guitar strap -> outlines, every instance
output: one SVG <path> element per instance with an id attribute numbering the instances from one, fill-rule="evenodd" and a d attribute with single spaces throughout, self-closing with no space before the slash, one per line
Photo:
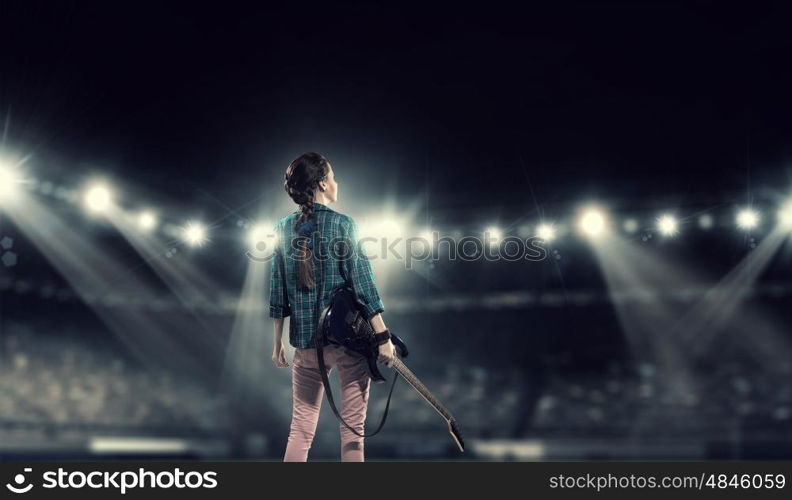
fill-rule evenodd
<path id="1" fill-rule="evenodd" d="M 316 306 L 315 328 L 315 340 L 319 369 L 327 398 L 333 412 L 339 421 L 348 429 L 357 436 L 365 438 L 373 436 L 380 432 L 384 425 L 387 418 L 390 403 L 398 373 L 394 372 L 393 379 L 382 418 L 376 430 L 370 433 L 360 433 L 345 421 L 338 410 L 335 404 L 323 354 L 323 350 L 326 340 L 323 329 L 319 325 L 322 291 L 323 291 L 324 265 L 321 256 L 317 259 L 320 271 L 320 278 L 318 282 Z M 346 281 L 350 281 L 345 272 L 343 274 Z M 321 253 L 321 242 L 319 245 Z"/>

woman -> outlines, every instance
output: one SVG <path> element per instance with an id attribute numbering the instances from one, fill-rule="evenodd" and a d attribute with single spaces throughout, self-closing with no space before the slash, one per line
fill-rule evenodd
<path id="1" fill-rule="evenodd" d="M 338 187 L 332 167 L 325 158 L 316 153 L 304 153 L 290 164 L 285 175 L 285 190 L 300 209 L 279 221 L 275 228 L 279 243 L 271 260 L 270 317 L 274 318 L 273 361 L 277 367 L 288 368 L 282 338 L 284 318 L 290 316 L 289 340 L 295 351 L 292 366 L 293 406 L 291 426 L 283 461 L 306 461 L 316 428 L 324 392 L 314 341 L 317 319 L 317 294 L 321 293 L 319 311 L 327 307 L 332 290 L 346 281 L 350 282 L 375 332 L 385 332 L 386 328 L 381 314 L 384 309 L 375 285 L 369 260 L 357 249 L 358 236 L 355 222 L 349 217 L 331 210 L 328 205 L 337 201 Z M 356 431 L 363 434 L 367 408 L 370 380 L 364 358 L 347 352 L 337 346 L 325 345 L 323 351 L 327 370 L 337 368 L 341 385 L 342 417 Z M 342 461 L 364 461 L 364 440 L 340 424 Z M 379 346 L 379 360 L 390 366 L 394 356 L 394 345 L 389 341 Z M 343 242 L 352 249 L 341 258 L 330 252 L 337 246 L 331 242 Z M 320 261 L 317 255 L 328 256 Z"/>

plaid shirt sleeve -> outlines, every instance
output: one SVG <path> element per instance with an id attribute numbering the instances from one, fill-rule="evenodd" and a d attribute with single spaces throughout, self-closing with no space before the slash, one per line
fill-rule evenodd
<path id="1" fill-rule="evenodd" d="M 286 280 L 284 275 L 285 269 L 285 261 L 280 244 L 276 244 L 273 255 L 270 261 L 270 298 L 269 305 L 270 309 L 269 316 L 272 318 L 283 318 L 291 314 L 286 285 Z M 275 226 L 275 234 L 281 237 L 282 233 L 279 226 Z"/>
<path id="2" fill-rule="evenodd" d="M 353 219 L 348 218 L 347 243 L 353 251 L 348 253 L 348 258 L 343 260 L 342 264 L 345 268 L 345 274 L 351 281 L 356 297 L 363 306 L 367 320 L 378 313 L 384 312 L 384 307 L 374 281 L 374 274 L 368 259 L 358 244 L 359 239 L 357 226 Z"/>

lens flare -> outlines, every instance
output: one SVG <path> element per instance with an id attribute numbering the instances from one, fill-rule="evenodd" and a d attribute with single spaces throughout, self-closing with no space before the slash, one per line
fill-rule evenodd
<path id="1" fill-rule="evenodd" d="M 739 229 L 748 230 L 756 228 L 759 224 L 760 220 L 760 216 L 759 212 L 753 209 L 748 208 L 740 210 L 737 214 L 735 221 Z"/>
<path id="2" fill-rule="evenodd" d="M 208 240 L 207 229 L 203 224 L 195 221 L 189 221 L 184 227 L 182 231 L 182 238 L 189 246 L 199 247 L 205 244 Z"/>
<path id="3" fill-rule="evenodd" d="M 551 224 L 547 223 L 543 223 L 538 226 L 537 231 L 537 236 L 543 240 L 549 242 L 554 240 L 556 236 L 556 232 L 555 227 Z"/>
<path id="4" fill-rule="evenodd" d="M 669 214 L 661 215 L 657 220 L 657 228 L 660 233 L 664 236 L 670 237 L 678 234 L 679 230 L 679 226 L 678 222 L 676 218 Z"/>
<path id="5" fill-rule="evenodd" d="M 21 175 L 16 169 L 9 165 L 4 164 L 0 164 L 0 205 L 15 201 L 18 197 L 21 191 L 22 179 Z"/>
<path id="6" fill-rule="evenodd" d="M 154 212 L 150 211 L 143 211 L 138 215 L 137 222 L 138 227 L 143 231 L 150 232 L 154 230 L 158 225 L 158 217 Z"/>
<path id="7" fill-rule="evenodd" d="M 607 220 L 603 211 L 597 208 L 591 208 L 584 211 L 581 217 L 580 216 L 578 227 L 585 236 L 594 238 L 602 235 L 605 233 L 607 225 Z"/>
<path id="8" fill-rule="evenodd" d="M 101 214 L 106 212 L 111 206 L 113 202 L 113 193 L 105 184 L 97 183 L 92 184 L 86 189 L 84 197 L 84 204 L 89 213 L 96 214 Z"/>
<path id="9" fill-rule="evenodd" d="M 778 212 L 778 221 L 782 229 L 792 231 L 792 199 L 785 202 L 780 208 Z"/>
<path id="10" fill-rule="evenodd" d="M 495 226 L 490 226 L 485 229 L 485 233 L 489 238 L 490 244 L 497 244 L 502 238 L 502 233 L 501 229 Z"/>

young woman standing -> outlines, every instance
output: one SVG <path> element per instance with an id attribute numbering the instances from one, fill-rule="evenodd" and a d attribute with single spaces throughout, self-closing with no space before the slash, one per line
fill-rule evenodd
<path id="1" fill-rule="evenodd" d="M 332 167 L 324 157 L 316 153 L 304 153 L 290 164 L 285 174 L 285 190 L 300 209 L 280 220 L 275 229 L 279 241 L 271 262 L 270 317 L 274 319 L 273 361 L 277 367 L 288 368 L 282 336 L 285 317 L 290 317 L 289 340 L 295 351 L 292 366 L 293 405 L 290 431 L 283 461 L 306 461 L 315 434 L 324 391 L 316 353 L 315 335 L 318 312 L 328 306 L 332 290 L 346 281 L 350 282 L 375 332 L 385 332 L 386 328 L 381 314 L 384 309 L 377 290 L 369 261 L 358 249 L 357 227 L 353 219 L 330 209 L 328 205 L 338 200 L 338 186 Z M 364 358 L 332 345 L 323 345 L 323 351 L 327 370 L 337 369 L 340 381 L 342 406 L 341 414 L 345 421 L 363 435 L 369 394 L 370 380 Z M 342 461 L 364 461 L 364 440 L 340 424 Z M 389 341 L 379 347 L 379 361 L 391 365 L 394 355 L 394 345 Z M 345 242 L 352 249 L 339 258 L 330 246 L 339 241 Z M 317 255 L 329 257 L 320 262 Z"/>

